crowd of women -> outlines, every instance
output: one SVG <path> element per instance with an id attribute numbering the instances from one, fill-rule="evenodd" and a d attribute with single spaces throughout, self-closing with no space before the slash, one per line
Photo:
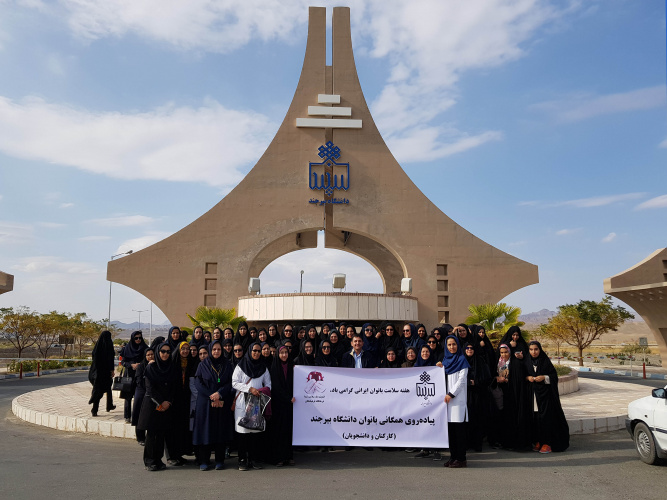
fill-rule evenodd
<path id="1" fill-rule="evenodd" d="M 167 338 L 157 337 L 148 347 L 140 331 L 134 332 L 120 353 L 120 363 L 133 382 L 133 390 L 124 395 L 126 420 L 136 427 L 137 441 L 144 446 L 144 462 L 147 469 L 153 471 L 164 469 L 163 454 L 171 466 L 186 464 L 184 457 L 193 455 L 201 470 L 222 469 L 231 449 L 238 450 L 238 470 L 262 469 L 261 462 L 279 466 L 294 465 L 292 441 L 293 366 L 298 365 L 361 368 L 404 368 L 441 365 L 446 373 L 450 459 L 443 464 L 451 468 L 467 467 L 466 450 L 481 451 L 485 439 L 491 447 L 521 451 L 530 449 L 543 453 L 566 450 L 569 444 L 569 430 L 560 403 L 556 370 L 538 341 L 526 342 L 518 326 L 510 328 L 495 348 L 480 325 L 441 325 L 428 332 L 424 324 L 365 323 L 359 332 L 354 325 L 324 323 L 319 329 L 314 325 L 296 326 L 286 323 L 280 331 L 277 324 L 257 329 L 242 321 L 237 330 L 216 328 L 211 333 L 198 326 L 193 329 L 192 338 L 175 326 L 170 329 Z M 90 375 L 93 390 L 91 400 L 93 417 L 98 414 L 100 398 L 107 393 L 107 411 L 113 409 L 110 372 L 113 376 L 113 347 L 110 333 L 104 331 L 95 347 Z M 245 425 L 246 402 L 263 394 L 272 398 L 264 411 L 266 426 L 260 429 Z M 422 449 L 414 457 L 440 459 L 440 450 Z"/>

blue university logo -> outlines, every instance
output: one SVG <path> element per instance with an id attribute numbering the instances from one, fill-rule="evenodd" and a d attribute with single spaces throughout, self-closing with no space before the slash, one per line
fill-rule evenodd
<path id="1" fill-rule="evenodd" d="M 323 160 L 323 162 L 309 162 L 309 186 L 311 190 L 323 190 L 327 196 L 332 196 L 335 190 L 340 190 L 347 191 L 349 188 L 349 163 L 340 163 L 336 161 L 340 158 L 341 153 L 340 148 L 336 146 L 329 140 L 325 145 L 318 147 L 318 156 Z"/>

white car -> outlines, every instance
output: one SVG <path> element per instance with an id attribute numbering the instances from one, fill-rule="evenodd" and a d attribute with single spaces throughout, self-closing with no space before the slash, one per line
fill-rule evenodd
<path id="1" fill-rule="evenodd" d="M 626 421 L 626 428 L 632 437 L 641 460 L 648 464 L 656 464 L 667 457 L 667 385 L 665 388 L 652 389 L 652 395 L 632 401 L 628 406 L 628 417 Z"/>

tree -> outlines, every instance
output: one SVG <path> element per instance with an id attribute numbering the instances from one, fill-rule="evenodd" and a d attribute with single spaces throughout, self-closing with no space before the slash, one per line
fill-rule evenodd
<path id="1" fill-rule="evenodd" d="M 548 324 L 541 324 L 536 332 L 539 337 L 547 340 L 551 344 L 556 345 L 556 356 L 560 358 L 560 349 L 562 344 L 566 342 L 566 336 L 559 330 Z"/>
<path id="2" fill-rule="evenodd" d="M 36 345 L 42 357 L 46 359 L 48 355 L 48 352 L 53 344 L 58 342 L 59 338 L 57 315 L 57 311 L 52 311 L 49 313 L 36 316 L 36 326 L 35 331 L 37 338 Z"/>
<path id="3" fill-rule="evenodd" d="M 38 338 L 36 334 L 36 313 L 24 306 L 19 306 L 16 311 L 12 308 L 4 308 L 0 314 L 0 330 L 4 339 L 10 342 L 17 351 L 19 359 L 25 349 L 32 346 L 37 342 Z"/>
<path id="4" fill-rule="evenodd" d="M 466 324 L 479 324 L 483 326 L 489 336 L 496 334 L 495 336 L 503 336 L 511 326 L 523 326 L 524 322 L 519 321 L 519 317 L 521 313 L 521 309 L 517 307 L 507 305 L 506 303 L 485 303 L 478 305 L 471 304 L 469 307 L 470 316 L 466 319 Z"/>
<path id="5" fill-rule="evenodd" d="M 78 346 L 78 355 L 81 359 L 83 346 L 96 340 L 102 330 L 106 329 L 106 320 L 96 321 L 86 318 L 84 314 L 84 318 L 76 332 L 74 338 L 74 344 Z M 111 331 L 113 337 L 116 328 L 112 324 L 113 329 Z"/>
<path id="6" fill-rule="evenodd" d="M 194 317 L 189 314 L 186 314 L 194 326 L 200 325 L 206 330 L 212 330 L 217 327 L 223 328 L 230 327 L 236 331 L 236 330 L 240 322 L 247 320 L 243 316 L 237 317 L 235 308 L 228 309 L 214 308 L 209 308 L 205 306 L 200 306 L 196 311 Z"/>
<path id="7" fill-rule="evenodd" d="M 583 351 L 594 341 L 600 338 L 604 333 L 617 330 L 620 325 L 635 317 L 622 306 L 613 306 L 611 297 L 605 297 L 599 302 L 587 300 L 583 300 L 574 305 L 567 304 L 558 307 L 558 313 L 548 320 L 546 328 L 564 339 L 564 343 L 578 348 L 579 366 L 583 366 Z"/>

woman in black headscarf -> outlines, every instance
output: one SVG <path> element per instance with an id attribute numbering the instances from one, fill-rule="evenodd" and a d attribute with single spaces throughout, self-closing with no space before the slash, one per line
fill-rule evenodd
<path id="1" fill-rule="evenodd" d="M 176 350 L 172 352 L 172 364 L 177 375 L 175 382 L 173 417 L 173 432 L 170 432 L 166 439 L 168 463 L 172 465 L 181 465 L 185 463 L 182 455 L 192 455 L 192 437 L 190 427 L 190 404 L 191 400 L 190 387 L 190 377 L 194 375 L 198 362 L 192 359 L 189 352 L 189 344 L 183 341 L 178 346 Z"/>
<path id="2" fill-rule="evenodd" d="M 233 342 L 228 339 L 223 341 L 222 340 L 223 355 L 228 361 L 232 362 L 233 360 Z"/>
<path id="3" fill-rule="evenodd" d="M 435 358 L 432 353 L 432 350 L 428 346 L 424 345 L 416 351 L 418 353 L 416 362 L 414 366 L 416 367 L 431 366 L 435 366 L 437 362 Z"/>
<path id="4" fill-rule="evenodd" d="M 231 436 L 233 416 L 231 406 L 233 398 L 232 391 L 232 378 L 233 368 L 231 364 L 223 355 L 222 344 L 218 341 L 213 341 L 209 346 L 208 356 L 199 364 L 194 379 L 194 383 L 197 390 L 197 399 L 193 432 L 193 443 L 197 448 L 197 460 L 200 465 L 200 470 L 210 470 L 211 466 L 210 459 L 211 451 L 214 450 L 215 469 L 220 470 L 224 469 L 225 447 L 231 440 Z"/>
<path id="5" fill-rule="evenodd" d="M 426 345 L 432 350 L 432 354 L 436 362 L 436 364 L 443 361 L 444 357 L 444 349 L 442 344 L 440 343 L 435 335 L 429 335 L 426 341 Z"/>
<path id="6" fill-rule="evenodd" d="M 239 343 L 234 343 L 232 353 L 232 363 L 235 368 L 239 363 L 240 363 L 244 356 L 244 352 L 243 345 Z"/>
<path id="7" fill-rule="evenodd" d="M 474 345 L 467 343 L 464 347 L 465 358 L 470 366 L 468 373 L 468 383 L 467 402 L 468 406 L 467 439 L 468 448 L 473 448 L 476 452 L 481 452 L 483 439 L 487 429 L 489 406 L 489 388 L 492 378 L 485 359 L 477 353 Z"/>
<path id="8" fill-rule="evenodd" d="M 278 349 L 270 370 L 271 387 L 272 397 L 271 403 L 272 407 L 272 416 L 268 423 L 269 435 L 273 457 L 272 462 L 278 466 L 294 465 L 292 442 L 292 436 L 293 404 L 295 400 L 293 396 L 293 365 L 289 358 L 289 349 L 284 345 L 280 345 Z"/>
<path id="9" fill-rule="evenodd" d="M 493 448 L 503 447 L 511 450 L 515 449 L 522 450 L 528 446 L 529 441 L 526 429 L 528 422 L 527 407 L 524 403 L 525 397 L 525 370 L 523 362 L 511 356 L 510 347 L 505 344 L 499 344 L 499 357 L 495 377 L 492 381 L 491 386 L 492 390 L 491 423 L 489 427 L 488 440 Z"/>
<path id="10" fill-rule="evenodd" d="M 340 341 L 340 336 L 338 330 L 334 328 L 330 331 L 329 336 L 329 341 L 331 345 L 331 352 L 332 356 L 336 359 L 337 365 L 340 366 L 342 358 L 346 351 L 345 347 Z"/>
<path id="11" fill-rule="evenodd" d="M 243 345 L 244 352 L 246 352 L 252 340 L 249 334 L 249 330 L 247 322 L 243 321 L 239 323 L 235 336 L 233 340 L 234 345 L 239 344 Z"/>
<path id="12" fill-rule="evenodd" d="M 299 355 L 298 355 L 294 361 L 295 365 L 315 366 L 315 358 L 313 342 L 307 339 L 302 341 Z"/>
<path id="13" fill-rule="evenodd" d="M 499 345 L 505 344 L 509 347 L 512 357 L 522 360 L 528 356 L 528 346 L 519 327 L 517 326 L 511 326 L 501 340 Z"/>
<path id="14" fill-rule="evenodd" d="M 474 325 L 476 328 L 473 336 L 475 340 L 476 354 L 482 356 L 488 366 L 490 373 L 494 373 L 498 360 L 491 341 L 487 335 L 485 328 L 480 325 Z"/>
<path id="15" fill-rule="evenodd" d="M 380 350 L 380 343 L 376 336 L 375 327 L 370 323 L 366 323 L 362 326 L 363 344 L 363 351 L 369 353 L 371 357 L 371 362 L 369 363 L 369 367 L 378 367 L 383 360 L 383 354 Z"/>
<path id="16" fill-rule="evenodd" d="M 196 345 L 198 349 L 202 344 L 206 344 L 206 341 L 204 337 L 204 331 L 202 326 L 198 325 L 193 328 L 192 340 L 190 342 L 191 345 Z"/>
<path id="17" fill-rule="evenodd" d="M 261 359 L 265 364 L 268 370 L 273 363 L 273 357 L 271 353 L 270 345 L 266 342 L 260 342 L 261 350 Z"/>
<path id="18" fill-rule="evenodd" d="M 93 405 L 91 410 L 92 416 L 97 416 L 99 408 L 99 402 L 106 392 L 106 411 L 108 412 L 116 408 L 113 404 L 112 387 L 114 372 L 114 361 L 115 353 L 110 331 L 104 330 L 100 335 L 92 351 L 92 362 L 88 376 L 90 382 L 93 386 L 89 404 Z"/>
<path id="19" fill-rule="evenodd" d="M 394 348 L 401 359 L 403 354 L 403 352 L 400 334 L 396 330 L 395 324 L 388 322 L 384 324 L 383 334 L 380 338 L 380 348 L 381 352 L 386 352 L 390 348 Z"/>
<path id="20" fill-rule="evenodd" d="M 451 468 L 458 468 L 467 467 L 465 428 L 465 423 L 468 419 L 467 402 L 467 374 L 470 368 L 460 347 L 459 339 L 455 336 L 451 335 L 445 339 L 446 350 L 443 362 L 446 377 L 447 393 L 444 400 L 447 404 L 447 412 L 450 458 L 443 466 Z"/>
<path id="21" fill-rule="evenodd" d="M 400 361 L 397 354 L 395 349 L 390 347 L 386 350 L 385 356 L 380 365 L 380 368 L 400 368 L 401 366 Z"/>
<path id="22" fill-rule="evenodd" d="M 178 326 L 172 326 L 169 330 L 169 335 L 168 333 L 167 341 L 169 344 L 172 352 L 175 352 L 181 342 L 185 340 L 183 333 Z"/>
<path id="23" fill-rule="evenodd" d="M 261 349 L 259 343 L 252 343 L 244 357 L 235 368 L 232 379 L 232 387 L 238 392 L 234 402 L 235 406 L 234 415 L 235 429 L 239 444 L 238 456 L 239 464 L 239 470 L 244 471 L 252 469 L 261 469 L 262 467 L 254 463 L 261 445 L 262 431 L 246 429 L 238 424 L 245 413 L 246 400 L 248 395 L 259 396 L 259 391 L 271 390 L 271 380 L 269 371 L 261 360 Z"/>
<path id="24" fill-rule="evenodd" d="M 273 345 L 277 346 L 280 342 L 280 335 L 278 331 L 278 327 L 276 323 L 273 323 L 269 324 L 267 333 L 268 335 L 268 339 L 267 339 L 271 345 Z"/>
<path id="25" fill-rule="evenodd" d="M 121 398 L 125 399 L 124 406 L 124 415 L 126 423 L 131 423 L 132 411 L 132 400 L 136 387 L 136 371 L 140 364 L 144 359 L 144 354 L 148 347 L 143 338 L 142 331 L 134 331 L 131 335 L 129 342 L 123 348 L 120 353 L 120 363 L 124 368 L 126 372 L 125 376 L 132 377 L 133 381 L 132 387 L 130 393 L 126 394 L 121 394 Z"/>
<path id="26" fill-rule="evenodd" d="M 527 401 L 532 417 L 529 421 L 531 429 L 530 433 L 534 451 L 545 453 L 565 451 L 569 446 L 569 428 L 560 401 L 558 389 L 558 375 L 551 361 L 542 349 L 541 344 L 537 341 L 530 341 L 529 346 L 529 355 L 525 361 L 527 388 Z"/>
<path id="27" fill-rule="evenodd" d="M 165 444 L 165 436 L 173 427 L 173 410 L 172 405 L 174 400 L 175 384 L 177 383 L 178 373 L 174 368 L 172 358 L 172 350 L 168 341 L 158 345 L 155 352 L 155 362 L 148 364 L 145 371 L 145 377 L 146 393 L 143 400 L 137 427 L 138 429 L 146 431 L 146 439 L 144 451 L 144 463 L 148 471 L 158 471 L 167 467 L 162 461 Z"/>
<path id="28" fill-rule="evenodd" d="M 293 324 L 289 323 L 285 323 L 280 337 L 280 341 L 282 342 L 288 339 L 294 342 L 296 338 L 295 327 Z"/>
<path id="29" fill-rule="evenodd" d="M 138 366 L 136 370 L 135 381 L 136 384 L 134 396 L 134 400 L 132 412 L 131 425 L 137 427 L 141 408 L 146 391 L 144 378 L 147 365 L 155 360 L 155 351 L 149 348 L 144 351 L 144 359 Z M 145 430 L 140 430 L 136 427 L 136 435 L 137 441 L 141 446 L 145 445 Z"/>
<path id="30" fill-rule="evenodd" d="M 338 363 L 335 357 L 333 356 L 331 343 L 327 338 L 319 344 L 319 348 L 318 353 L 315 359 L 315 366 L 332 367 L 337 367 Z"/>
<path id="31" fill-rule="evenodd" d="M 306 339 L 310 340 L 313 346 L 313 354 L 316 356 L 318 352 L 318 348 L 320 340 L 319 335 L 317 331 L 315 326 L 311 324 L 306 326 Z"/>

